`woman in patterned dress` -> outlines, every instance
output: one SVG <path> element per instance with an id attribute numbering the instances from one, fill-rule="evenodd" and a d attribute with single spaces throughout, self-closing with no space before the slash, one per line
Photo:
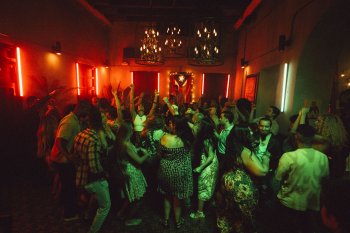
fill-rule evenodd
<path id="1" fill-rule="evenodd" d="M 204 117 L 198 124 L 199 126 L 197 131 L 196 139 L 194 145 L 194 153 L 195 161 L 198 160 L 200 161 L 200 165 L 194 169 L 194 172 L 199 174 L 198 181 L 198 208 L 196 212 L 190 214 L 190 217 L 196 219 L 205 217 L 205 214 L 203 213 L 204 203 L 212 198 L 216 184 L 218 173 L 218 160 L 216 154 L 217 139 L 214 134 L 215 126 L 210 119 Z"/>
<path id="2" fill-rule="evenodd" d="M 233 128 L 233 140 L 227 142 L 226 154 L 231 162 L 231 167 L 226 171 L 221 179 L 220 189 L 216 195 L 217 213 L 217 226 L 221 233 L 229 233 L 233 232 L 238 233 L 250 233 L 254 232 L 255 211 L 258 201 L 258 193 L 250 176 L 264 176 L 268 172 L 269 166 L 269 154 L 264 154 L 261 162 L 255 154 L 252 142 L 251 132 L 248 127 L 238 125 Z"/>
<path id="3" fill-rule="evenodd" d="M 165 134 L 165 121 L 161 115 L 156 114 L 151 116 L 146 120 L 144 129 L 142 132 L 142 146 L 147 149 L 150 154 L 150 158 L 142 166 L 142 170 L 147 180 L 149 186 L 149 190 L 154 194 L 158 194 L 157 191 L 158 184 L 157 181 L 157 173 L 159 165 L 158 150 L 160 142 L 161 137 Z"/>
<path id="4" fill-rule="evenodd" d="M 193 140 L 193 135 L 191 130 L 187 123 L 186 117 L 174 116 L 170 121 L 170 133 L 165 134 L 161 139 L 159 151 L 160 161 L 158 177 L 159 179 L 159 190 L 164 196 L 164 218 L 163 223 L 164 227 L 169 227 L 169 220 L 171 208 L 171 204 L 173 206 L 176 228 L 180 228 L 183 224 L 183 220 L 181 217 L 181 201 L 191 196 L 193 192 L 193 183 L 191 159 L 191 147 Z"/>
<path id="5" fill-rule="evenodd" d="M 127 225 L 136 225 L 140 224 L 142 220 L 137 218 L 131 218 L 136 211 L 139 204 L 139 200 L 143 197 L 146 191 L 147 183 L 142 171 L 137 167 L 149 158 L 149 153 L 143 148 L 136 148 L 134 144 L 130 141 L 133 133 L 132 127 L 130 123 L 123 123 L 120 127 L 117 134 L 117 138 L 115 146 L 115 150 L 114 155 L 117 156 L 117 164 L 121 174 L 123 175 L 123 193 L 127 198 L 118 214 L 121 217 L 128 210 L 127 219 L 125 223 Z M 140 151 L 143 156 L 139 155 Z"/>

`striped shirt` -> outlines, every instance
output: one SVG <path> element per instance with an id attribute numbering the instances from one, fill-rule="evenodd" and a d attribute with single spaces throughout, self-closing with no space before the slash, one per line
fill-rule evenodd
<path id="1" fill-rule="evenodd" d="M 89 177 L 100 174 L 103 174 L 103 168 L 100 162 L 101 146 L 101 142 L 97 132 L 94 130 L 88 128 L 78 134 L 74 139 L 73 152 L 79 156 L 81 162 L 77 168 L 76 175 L 76 187 L 83 186 L 90 182 Z"/>

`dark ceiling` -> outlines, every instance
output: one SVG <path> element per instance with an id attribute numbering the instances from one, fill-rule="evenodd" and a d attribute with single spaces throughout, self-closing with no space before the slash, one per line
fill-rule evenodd
<path id="1" fill-rule="evenodd" d="M 90 5 L 104 15 L 110 22 L 125 21 L 133 21 L 176 22 L 187 22 L 206 17 L 213 17 L 223 22 L 234 23 L 243 13 L 245 9 L 252 0 L 86 0 Z"/>

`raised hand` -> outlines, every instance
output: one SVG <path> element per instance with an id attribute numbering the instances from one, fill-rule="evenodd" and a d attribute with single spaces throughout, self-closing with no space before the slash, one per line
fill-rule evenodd
<path id="1" fill-rule="evenodd" d="M 166 104 L 167 103 L 169 102 L 168 97 L 164 96 L 166 97 L 163 97 L 163 100 Z"/>

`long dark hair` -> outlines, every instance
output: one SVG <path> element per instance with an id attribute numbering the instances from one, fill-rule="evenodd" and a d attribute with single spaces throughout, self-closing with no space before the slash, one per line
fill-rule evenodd
<path id="1" fill-rule="evenodd" d="M 173 124 L 175 128 L 175 134 L 181 139 L 184 144 L 185 147 L 189 149 L 190 149 L 193 143 L 194 139 L 192 131 L 188 124 L 187 119 L 184 117 L 176 115 L 177 116 L 173 116 L 170 120 Z"/>
<path id="2" fill-rule="evenodd" d="M 243 150 L 245 148 L 249 149 L 252 153 L 255 149 L 253 145 L 254 145 L 254 139 L 252 135 L 252 133 L 248 125 L 246 124 L 238 124 L 240 125 L 235 125 L 235 127 L 233 128 L 231 133 L 233 133 L 232 138 L 231 140 L 227 140 L 226 150 L 226 154 L 229 158 L 230 160 L 233 159 L 234 163 L 236 163 L 238 158 L 240 157 Z"/>
<path id="3" fill-rule="evenodd" d="M 194 163 L 199 165 L 202 153 L 203 153 L 204 147 L 204 141 L 209 140 L 215 150 L 217 149 L 217 138 L 216 138 L 214 133 L 215 129 L 215 126 L 211 120 L 207 117 L 205 117 L 199 122 L 200 126 L 198 131 L 196 137 L 194 144 Z"/>
<path id="4" fill-rule="evenodd" d="M 126 139 L 131 136 L 132 132 L 132 125 L 129 123 L 123 123 L 118 130 L 116 137 L 116 142 L 115 140 L 114 146 L 112 150 L 109 154 L 110 154 L 109 162 L 111 163 L 108 165 L 112 167 L 113 177 L 119 184 L 123 184 L 129 181 L 130 176 L 126 173 L 126 165 L 125 161 L 128 157 L 126 149 L 124 145 L 123 144 Z"/>

